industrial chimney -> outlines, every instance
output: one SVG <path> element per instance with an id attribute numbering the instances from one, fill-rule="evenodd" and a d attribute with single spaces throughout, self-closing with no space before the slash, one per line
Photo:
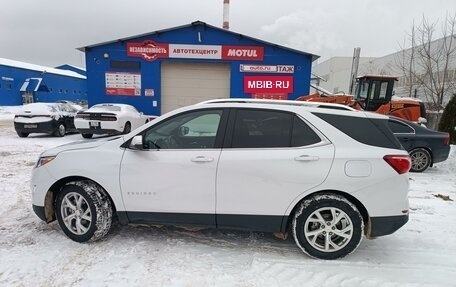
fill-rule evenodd
<path id="1" fill-rule="evenodd" d="M 229 30 L 229 0 L 224 0 L 223 3 L 223 29 L 225 29 Z"/>

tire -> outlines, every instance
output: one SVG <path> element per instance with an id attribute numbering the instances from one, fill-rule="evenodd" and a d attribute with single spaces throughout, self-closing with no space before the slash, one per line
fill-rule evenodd
<path id="1" fill-rule="evenodd" d="M 418 148 L 418 149 L 413 150 L 409 153 L 411 158 L 412 163 L 411 164 L 411 172 L 422 172 L 427 169 L 430 165 L 432 161 L 432 158 L 430 154 L 427 150 L 422 148 Z"/>
<path id="2" fill-rule="evenodd" d="M 105 191 L 98 185 L 91 181 L 86 180 L 84 181 L 72 182 L 63 187 L 56 200 L 56 214 L 60 227 L 67 236 L 74 241 L 79 242 L 95 241 L 105 236 L 109 231 L 111 227 L 113 210 L 111 202 Z"/>
<path id="3" fill-rule="evenodd" d="M 82 135 L 81 133 L 82 137 L 88 139 L 93 137 L 93 134 L 82 133 Z"/>
<path id="4" fill-rule="evenodd" d="M 131 124 L 130 122 L 126 122 L 122 133 L 125 134 L 127 134 L 131 132 Z"/>
<path id="5" fill-rule="evenodd" d="M 362 217 L 356 206 L 343 197 L 332 193 L 325 193 L 316 195 L 302 202 L 298 207 L 293 217 L 292 226 L 292 230 L 296 244 L 303 252 L 312 257 L 320 259 L 332 260 L 344 257 L 353 252 L 360 244 L 362 237 L 364 226 Z"/>
<path id="6" fill-rule="evenodd" d="M 55 136 L 62 137 L 66 134 L 66 129 L 64 124 L 59 122 L 58 127 L 54 134 Z"/>
<path id="7" fill-rule="evenodd" d="M 17 132 L 17 135 L 22 138 L 28 137 L 29 133 L 23 132 Z"/>

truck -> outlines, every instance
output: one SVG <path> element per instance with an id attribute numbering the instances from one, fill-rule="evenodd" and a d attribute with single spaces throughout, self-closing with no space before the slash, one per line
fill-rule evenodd
<path id="1" fill-rule="evenodd" d="M 356 109 L 370 111 L 381 114 L 394 116 L 419 123 L 426 123 L 426 110 L 423 102 L 415 98 L 410 98 L 396 97 L 393 92 L 394 84 L 399 77 L 387 75 L 364 75 L 356 78 L 356 86 L 354 95 L 348 95 L 340 92 L 335 94 L 325 91 L 314 86 L 320 92 L 300 97 L 296 100 L 301 101 L 323 102 L 330 103 L 344 104 Z"/>

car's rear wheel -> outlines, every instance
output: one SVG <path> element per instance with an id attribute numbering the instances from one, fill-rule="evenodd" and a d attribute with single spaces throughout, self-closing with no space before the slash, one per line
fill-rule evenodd
<path id="1" fill-rule="evenodd" d="M 78 242 L 95 241 L 105 236 L 109 231 L 111 226 L 113 209 L 109 198 L 104 190 L 98 185 L 93 182 L 85 180 L 85 181 L 72 182 L 64 187 L 57 197 L 56 204 L 56 216 L 60 226 L 65 234 L 71 239 Z"/>
<path id="2" fill-rule="evenodd" d="M 364 226 L 362 218 L 357 208 L 345 198 L 335 194 L 328 193 L 316 195 L 302 202 L 298 207 L 293 217 L 292 228 L 293 233 L 296 244 L 309 256 L 321 259 L 336 259 L 346 256 L 354 251 L 358 246 L 361 241 Z"/>
<path id="3" fill-rule="evenodd" d="M 418 148 L 418 149 L 413 150 L 410 152 L 411 162 L 412 160 L 411 167 L 411 171 L 414 172 L 422 172 L 427 169 L 430 165 L 432 160 L 430 154 L 427 150 L 422 148 Z"/>
<path id="4" fill-rule="evenodd" d="M 81 134 L 83 138 L 88 138 L 86 139 L 91 138 L 93 137 L 93 134 L 85 133 L 83 133 Z"/>
<path id="5" fill-rule="evenodd" d="M 17 132 L 18 136 L 22 138 L 28 137 L 29 133 L 23 132 Z"/>
<path id="6" fill-rule="evenodd" d="M 127 134 L 131 132 L 131 124 L 130 122 L 126 122 L 123 130 L 123 134 Z"/>
<path id="7" fill-rule="evenodd" d="M 65 135 L 66 131 L 65 125 L 62 123 L 60 123 L 59 122 L 58 127 L 54 134 L 56 135 L 54 136 L 63 137 Z"/>

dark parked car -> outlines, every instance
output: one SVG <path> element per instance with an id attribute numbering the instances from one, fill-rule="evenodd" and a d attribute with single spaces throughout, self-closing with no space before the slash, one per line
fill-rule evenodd
<path id="1" fill-rule="evenodd" d="M 390 117 L 389 124 L 390 128 L 401 143 L 404 148 L 409 152 L 412 160 L 411 172 L 422 172 L 435 163 L 445 161 L 448 157 L 450 149 L 450 136 L 448 133 L 435 131 L 413 122 L 408 121 L 400 118 Z"/>
<path id="2" fill-rule="evenodd" d="M 75 132 L 74 120 L 77 110 L 69 104 L 61 103 L 31 103 L 23 106 L 22 110 L 15 115 L 14 124 L 15 129 L 19 137 L 26 137 L 31 133 L 44 133 L 51 134 L 62 137 L 68 132 Z"/>

